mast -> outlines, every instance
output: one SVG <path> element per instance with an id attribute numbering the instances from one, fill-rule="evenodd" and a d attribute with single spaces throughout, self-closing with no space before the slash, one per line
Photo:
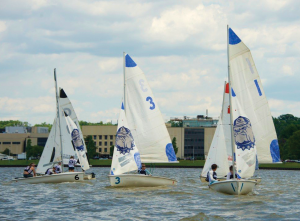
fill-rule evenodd
<path id="1" fill-rule="evenodd" d="M 126 109 L 125 105 L 126 107 L 125 102 L 125 54 L 127 53 L 123 52 L 123 76 L 124 80 L 123 78 L 124 82 L 124 93 L 123 91 L 124 94 L 123 95 L 124 99 L 123 97 L 124 107 L 124 111 L 126 115 Z"/>
<path id="2" fill-rule="evenodd" d="M 233 160 L 232 158 L 233 172 L 233 179 L 235 179 L 236 172 L 235 163 L 235 147 L 234 143 L 233 128 L 232 105 L 232 92 L 231 83 L 230 70 L 229 53 L 229 27 L 227 24 L 227 52 L 228 70 L 228 76 L 229 92 L 229 96 L 230 114 L 230 121 L 231 127 L 230 133 L 231 131 L 231 138 L 232 154 Z"/>
<path id="3" fill-rule="evenodd" d="M 64 172 L 63 170 L 64 166 L 63 159 L 63 155 L 62 138 L 61 128 L 60 113 L 60 109 L 59 100 L 57 86 L 56 73 L 56 69 L 55 67 L 54 72 L 55 87 L 56 99 L 57 113 L 59 125 L 60 138 L 61 152 L 61 161 L 62 167 L 61 165 L 62 173 Z"/>

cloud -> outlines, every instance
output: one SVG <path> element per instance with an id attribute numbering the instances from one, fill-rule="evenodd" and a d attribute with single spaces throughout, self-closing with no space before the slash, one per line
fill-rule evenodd
<path id="1" fill-rule="evenodd" d="M 204 114 L 207 108 L 210 116 L 218 117 L 221 109 L 223 85 L 227 77 L 226 24 L 231 26 L 251 51 L 274 116 L 286 113 L 298 114 L 299 74 L 300 26 L 297 10 L 300 6 L 300 2 L 295 0 L 273 1 L 269 0 L 237 1 L 182 1 L 174 0 L 143 2 L 136 0 L 98 1 L 56 1 L 37 0 L 23 1 L 3 1 L 0 8 L 0 119 L 18 119 L 35 123 L 45 122 L 52 123 L 55 112 L 55 94 L 53 78 L 53 68 L 57 70 L 58 86 L 65 89 L 80 119 L 95 122 L 118 119 L 120 102 L 123 95 L 123 69 L 122 52 L 127 51 L 145 73 L 164 118 L 179 116 L 194 116 Z"/>

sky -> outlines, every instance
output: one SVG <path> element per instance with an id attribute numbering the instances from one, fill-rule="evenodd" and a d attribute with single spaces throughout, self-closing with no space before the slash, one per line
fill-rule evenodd
<path id="1" fill-rule="evenodd" d="M 221 110 L 224 82 L 227 78 L 226 27 L 227 23 L 250 49 L 263 85 L 273 117 L 289 113 L 299 117 L 300 71 L 299 53 L 300 49 L 300 0 L 253 0 L 249 1 L 241 0 L 226 1 L 222 0 L 163 0 L 124 0 L 108 1 L 80 0 L 25 0 L 0 1 L 0 120 L 21 120 L 34 124 L 43 122 L 52 123 L 55 116 L 55 95 L 53 69 L 57 70 L 58 86 L 63 88 L 70 99 L 80 120 L 95 122 L 117 121 L 123 93 L 123 65 L 122 58 L 123 52 L 127 52 L 144 72 L 147 78 L 163 116 L 166 121 L 171 117 L 205 115 L 207 108 L 209 116 L 217 118 Z"/>

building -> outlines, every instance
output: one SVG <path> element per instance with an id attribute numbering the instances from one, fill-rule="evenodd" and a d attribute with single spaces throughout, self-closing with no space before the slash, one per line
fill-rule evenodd
<path id="1" fill-rule="evenodd" d="M 18 126 L 14 127 L 6 127 L 5 129 L 5 133 L 0 133 L 0 152 L 2 152 L 6 149 L 9 149 L 11 154 L 16 156 L 18 154 L 24 153 L 26 150 L 26 144 L 28 139 L 31 139 L 32 145 L 33 146 L 37 145 L 40 146 L 45 146 L 49 133 L 48 128 L 42 127 L 29 127 Z"/>
<path id="2" fill-rule="evenodd" d="M 168 131 L 171 139 L 176 138 L 176 142 L 178 150 L 177 157 L 182 159 L 193 158 L 203 159 L 207 156 L 214 134 L 218 120 L 198 115 L 197 118 L 191 118 L 187 117 L 179 118 L 172 118 L 166 125 Z M 27 140 L 31 138 L 32 145 L 45 146 L 49 133 L 47 128 L 36 127 L 28 128 L 18 128 L 16 129 L 9 129 L 10 133 L 0 133 L 0 152 L 3 152 L 7 148 L 15 155 L 26 151 Z M 82 126 L 81 128 L 84 137 L 91 135 L 97 148 L 97 153 L 102 156 L 108 156 L 110 153 L 110 147 L 114 145 L 116 136 L 117 126 L 113 125 L 98 125 L 96 126 Z M 32 133 L 28 133 L 29 130 Z"/>
<path id="3" fill-rule="evenodd" d="M 170 122 L 165 124 L 170 135 L 171 141 L 175 136 L 178 150 L 177 157 L 182 159 L 187 158 L 192 158 L 192 157 L 204 159 L 208 152 L 211 144 L 218 120 L 210 118 L 204 117 L 198 117 L 202 115 L 198 115 L 197 118 L 189 118 L 185 117 L 181 118 L 171 118 Z M 109 125 L 101 125 L 97 126 L 82 126 L 82 132 L 84 137 L 91 135 L 97 148 L 97 152 L 101 155 L 108 155 L 110 152 L 110 147 L 115 144 L 115 137 L 117 129 L 117 126 Z"/>

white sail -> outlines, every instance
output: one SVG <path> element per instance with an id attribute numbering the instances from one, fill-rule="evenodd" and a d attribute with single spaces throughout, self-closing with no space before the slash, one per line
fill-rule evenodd
<path id="1" fill-rule="evenodd" d="M 224 133 L 222 124 L 222 120 L 221 116 L 218 122 L 216 130 L 211 144 L 208 155 L 206 159 L 205 164 L 202 171 L 201 176 L 206 177 L 208 172 L 211 168 L 212 163 L 213 164 L 217 164 L 218 166 L 217 173 L 219 178 L 220 177 L 224 177 L 229 171 L 229 166 L 227 158 L 227 152 L 225 142 Z"/>
<path id="2" fill-rule="evenodd" d="M 69 116 L 65 113 L 65 118 L 61 118 L 63 119 L 61 120 L 65 119 L 66 123 L 70 132 L 69 138 L 70 136 L 72 140 L 72 145 L 73 145 L 80 162 L 81 168 L 85 171 L 89 169 L 89 164 L 88 162 L 86 153 L 84 149 L 84 143 L 80 136 L 79 130 L 78 129 L 76 125 Z"/>
<path id="3" fill-rule="evenodd" d="M 128 125 L 124 109 L 123 102 L 122 105 L 118 122 L 118 127 L 116 135 L 116 141 L 114 149 L 113 157 L 112 162 L 110 174 L 113 175 L 118 175 L 137 170 L 141 168 L 141 161 L 140 154 L 135 143 L 134 138 Z"/>
<path id="4" fill-rule="evenodd" d="M 224 177 L 229 171 L 229 166 L 232 165 L 232 154 L 231 141 L 230 143 L 231 138 L 230 129 L 231 131 L 230 124 L 230 120 L 229 97 L 229 85 L 225 83 L 223 94 L 223 99 L 221 115 L 220 115 L 217 127 L 214 135 L 204 167 L 202 171 L 201 176 L 206 177 L 207 173 L 210 169 L 212 164 L 218 164 L 218 169 L 217 171 L 218 177 Z"/>
<path id="5" fill-rule="evenodd" d="M 48 168 L 52 167 L 55 163 L 61 162 L 61 149 L 59 137 L 60 137 L 59 130 L 59 123 L 57 119 L 58 118 L 55 118 L 49 135 L 45 146 L 37 167 L 37 173 L 44 174 Z"/>
<path id="6" fill-rule="evenodd" d="M 60 89 L 59 98 L 60 102 L 60 106 L 63 111 L 69 116 L 76 125 L 79 131 L 81 139 L 84 140 L 84 138 L 79 124 L 79 120 L 78 119 L 75 111 L 72 105 L 72 104 L 69 99 L 65 92 L 61 87 Z M 84 148 L 86 152 L 86 146 L 84 142 Z"/>
<path id="7" fill-rule="evenodd" d="M 127 53 L 124 58 L 125 60 L 125 110 L 128 123 L 140 153 L 142 162 L 177 162 L 177 160 L 171 141 L 170 137 L 159 109 L 157 101 L 154 97 L 151 88 L 150 88 L 144 73 L 142 71 L 131 58 Z"/>
<path id="8" fill-rule="evenodd" d="M 232 87 L 234 90 L 233 97 L 236 102 L 244 112 L 251 123 L 257 149 L 258 159 L 259 163 L 272 163 L 280 162 L 280 155 L 277 137 L 271 114 L 261 81 L 257 71 L 250 51 L 246 45 L 241 40 L 230 28 L 229 30 L 229 53 L 230 67 L 232 78 Z"/>
<path id="9" fill-rule="evenodd" d="M 76 125 L 83 143 L 85 152 L 87 152 L 86 145 L 85 145 L 83 136 L 79 123 L 77 116 L 73 107 L 70 101 L 65 92 L 62 88 L 60 88 L 59 93 L 59 102 L 62 113 L 61 117 L 64 118 L 64 112 L 69 116 Z M 61 124 L 62 135 L 63 151 L 63 160 L 64 164 L 68 164 L 69 160 L 72 155 L 75 159 L 79 159 L 78 158 L 77 154 L 72 144 L 71 139 L 70 132 L 67 125 L 66 121 L 62 121 Z"/>

